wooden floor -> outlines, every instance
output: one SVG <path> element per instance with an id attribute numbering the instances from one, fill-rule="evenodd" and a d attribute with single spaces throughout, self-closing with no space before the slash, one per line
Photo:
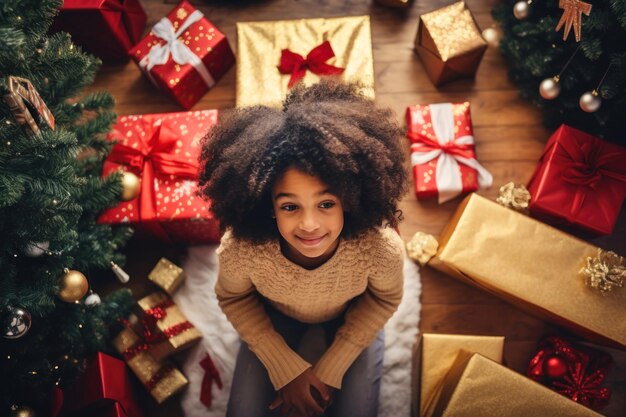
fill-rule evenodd
<path id="1" fill-rule="evenodd" d="M 407 10 L 396 10 L 374 4 L 373 0 L 310 0 L 224 1 L 192 1 L 228 38 L 236 54 L 236 22 L 240 21 L 343 16 L 367 14 L 371 15 L 376 91 L 376 102 L 394 109 L 401 123 L 406 105 L 450 101 L 470 101 L 479 161 L 494 175 L 494 189 L 479 192 L 492 199 L 496 198 L 498 186 L 509 181 L 524 183 L 528 181 L 549 134 L 541 125 L 541 113 L 518 96 L 518 92 L 508 79 L 505 62 L 497 49 L 489 48 L 474 80 L 457 81 L 438 89 L 431 84 L 420 61 L 413 51 L 413 43 L 420 14 L 450 3 L 450 0 L 417 1 Z M 543 335 L 563 331 L 517 309 L 495 297 L 461 283 L 426 267 L 421 272 L 423 286 L 421 299 L 422 309 L 420 328 L 421 332 L 498 335 L 506 336 L 506 361 L 513 369 L 523 372 L 538 339 Z M 181 111 L 180 107 L 160 93 L 143 77 L 134 62 L 126 65 L 103 67 L 89 90 L 105 89 L 111 91 L 117 100 L 117 111 L 120 115 L 146 113 Z M 456 199 L 439 206 L 435 201 L 417 201 L 411 191 L 400 204 L 406 218 L 399 228 L 405 242 L 418 230 L 438 235 L 461 199 Z M 166 255 L 178 260 L 184 253 L 184 248 L 165 247 L 134 239 L 126 251 L 129 256 L 127 269 L 133 277 L 131 287 L 138 298 L 152 289 L 145 276 L 161 255 Z M 235 70 L 234 66 L 193 109 L 225 109 L 233 107 L 235 102 Z M 482 29 L 493 25 L 490 12 L 498 0 L 467 0 L 468 5 Z M 623 210 L 618 227 L 613 236 L 597 241 L 602 246 L 626 254 L 626 211 Z M 619 410 L 626 410 L 626 369 L 618 367 L 611 379 L 622 381 L 615 393 L 609 415 L 622 415 Z M 149 16 L 148 28 L 168 13 L 177 1 L 141 0 Z M 159 409 L 153 404 L 147 404 L 153 415 L 178 415 L 176 400 Z M 111 289 L 112 283 L 101 283 L 104 293 Z"/>

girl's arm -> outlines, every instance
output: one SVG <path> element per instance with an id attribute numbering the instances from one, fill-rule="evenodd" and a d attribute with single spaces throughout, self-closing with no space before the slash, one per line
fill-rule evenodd
<path id="1" fill-rule="evenodd" d="M 335 388 L 341 388 L 341 382 L 344 374 L 358 356 L 374 339 L 377 334 L 396 310 L 402 298 L 403 289 L 404 243 L 395 230 L 389 228 L 381 230 L 381 240 L 375 244 L 370 258 L 374 261 L 369 271 L 368 284 L 366 291 L 358 297 L 345 314 L 344 324 L 338 329 L 333 342 L 314 367 L 315 374 L 326 384 Z"/>

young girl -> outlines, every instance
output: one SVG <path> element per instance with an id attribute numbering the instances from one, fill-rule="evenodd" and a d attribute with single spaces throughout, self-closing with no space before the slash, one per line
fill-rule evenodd
<path id="1" fill-rule="evenodd" d="M 282 109 L 258 106 L 236 110 L 209 133 L 204 143 L 200 184 L 204 194 L 211 202 L 211 209 L 225 230 L 218 252 L 220 271 L 215 289 L 220 306 L 243 340 L 237 359 L 227 415 L 232 417 L 333 415 L 340 416 L 376 416 L 383 355 L 383 326 L 396 310 L 402 298 L 404 245 L 396 230 L 400 215 L 396 204 L 406 189 L 406 175 L 403 165 L 402 133 L 389 110 L 377 109 L 371 101 L 359 95 L 356 86 L 323 81 L 309 88 L 296 87 L 286 99 Z M 298 354 L 300 339 L 311 324 L 322 324 L 328 346 L 322 356 L 310 364 Z"/>

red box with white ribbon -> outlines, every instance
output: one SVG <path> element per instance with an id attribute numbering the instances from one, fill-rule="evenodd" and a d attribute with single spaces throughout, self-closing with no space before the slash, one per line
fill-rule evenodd
<path id="1" fill-rule="evenodd" d="M 129 51 L 130 56 L 137 62 L 140 68 L 159 89 L 165 91 L 185 109 L 190 109 L 228 70 L 236 61 L 226 38 L 203 14 L 186 1 L 182 1 L 165 17 L 160 20 L 152 29 L 149 34 Z"/>
<path id="2" fill-rule="evenodd" d="M 406 117 L 408 129 L 407 136 L 411 144 L 411 162 L 417 199 L 437 197 L 440 204 L 462 194 L 491 186 L 492 176 L 476 159 L 469 102 L 462 103 L 440 103 L 428 105 L 407 106 Z"/>

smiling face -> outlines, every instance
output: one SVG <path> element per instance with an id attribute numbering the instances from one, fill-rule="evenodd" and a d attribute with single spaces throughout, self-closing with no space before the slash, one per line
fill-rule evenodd
<path id="1" fill-rule="evenodd" d="M 339 243 L 338 239 L 344 224 L 343 206 L 339 198 L 330 191 L 327 186 L 318 177 L 309 175 L 295 168 L 288 168 L 279 178 L 272 189 L 272 201 L 278 229 L 286 244 L 282 247 L 287 257 L 301 266 L 309 267 L 321 264 L 332 256 Z"/>

